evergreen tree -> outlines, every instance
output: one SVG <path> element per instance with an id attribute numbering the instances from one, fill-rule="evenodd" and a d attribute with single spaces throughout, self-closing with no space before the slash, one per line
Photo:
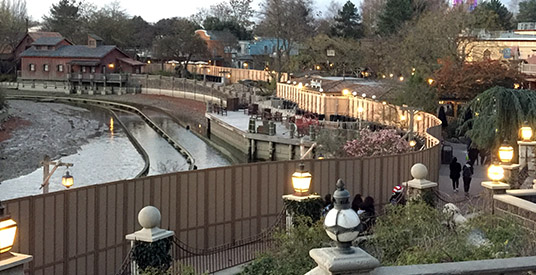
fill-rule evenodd
<path id="1" fill-rule="evenodd" d="M 331 31 L 333 35 L 346 38 L 352 38 L 356 39 L 363 36 L 363 31 L 361 23 L 361 18 L 357 11 L 357 7 L 349 0 L 346 3 L 338 13 L 338 16 L 335 17 L 335 23 Z"/>
<path id="2" fill-rule="evenodd" d="M 380 15 L 378 25 L 380 34 L 389 35 L 397 32 L 402 25 L 407 21 L 411 19 L 413 14 L 412 4 L 412 0 L 387 0 L 386 4 L 383 11 Z"/>
<path id="3" fill-rule="evenodd" d="M 511 30 L 513 27 L 512 17 L 513 17 L 512 13 L 498 0 L 491 0 L 488 2 L 484 2 L 477 6 L 473 12 L 473 14 L 475 17 L 475 28 L 482 28 L 488 30 Z"/>
<path id="4" fill-rule="evenodd" d="M 53 4 L 49 12 L 49 15 L 43 17 L 44 29 L 47 31 L 53 31 L 58 32 L 68 39 L 76 43 L 85 43 L 87 39 L 87 34 L 80 27 L 85 25 L 82 3 L 74 0 L 60 0 L 57 4 Z"/>
<path id="5" fill-rule="evenodd" d="M 525 0 L 527 1 L 520 2 L 519 5 L 519 13 L 517 16 L 517 21 L 520 22 L 536 22 L 536 0 Z"/>

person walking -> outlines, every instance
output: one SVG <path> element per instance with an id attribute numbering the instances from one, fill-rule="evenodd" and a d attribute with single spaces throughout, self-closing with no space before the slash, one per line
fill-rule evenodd
<path id="1" fill-rule="evenodd" d="M 464 165 L 462 174 L 463 178 L 465 195 L 469 197 L 469 193 L 470 185 L 474 171 L 470 161 L 469 161 Z"/>
<path id="2" fill-rule="evenodd" d="M 458 162 L 456 157 L 454 157 L 451 162 L 449 166 L 450 172 L 450 177 L 452 181 L 452 185 L 454 193 L 458 192 L 459 185 L 459 181 L 460 175 L 462 168 L 460 163 Z"/>

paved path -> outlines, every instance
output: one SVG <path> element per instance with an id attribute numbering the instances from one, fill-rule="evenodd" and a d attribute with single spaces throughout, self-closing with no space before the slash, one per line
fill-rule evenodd
<path id="1" fill-rule="evenodd" d="M 442 164 L 440 169 L 439 184 L 439 190 L 451 196 L 454 200 L 458 200 L 462 199 L 465 195 L 463 191 L 463 180 L 464 179 L 460 178 L 459 193 L 454 193 L 452 187 L 452 182 L 449 176 L 449 164 Z M 470 188 L 469 192 L 471 197 L 474 197 L 479 195 L 483 189 L 480 182 L 488 180 L 487 175 L 487 171 L 488 165 L 482 166 L 484 165 L 475 164 L 474 169 L 474 174 L 472 179 Z M 453 146 L 453 157 L 457 158 L 459 163 L 463 166 L 466 162 L 467 146 L 461 143 L 452 143 L 446 142 L 444 143 Z"/>

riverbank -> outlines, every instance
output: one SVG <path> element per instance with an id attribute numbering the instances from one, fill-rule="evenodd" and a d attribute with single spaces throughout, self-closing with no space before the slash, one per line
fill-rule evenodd
<path id="1" fill-rule="evenodd" d="M 86 109 L 69 105 L 52 103 L 43 103 L 13 100 L 9 101 L 11 118 L 1 125 L 5 130 L 0 132 L 0 182 L 9 179 L 18 177 L 29 173 L 40 167 L 39 163 L 45 155 L 49 155 L 52 159 L 76 153 L 80 146 L 87 144 L 90 138 L 102 135 L 109 127 L 95 118 L 95 114 Z"/>

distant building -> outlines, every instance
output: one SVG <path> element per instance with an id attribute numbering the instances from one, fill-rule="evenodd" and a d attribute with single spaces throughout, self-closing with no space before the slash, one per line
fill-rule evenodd
<path id="1" fill-rule="evenodd" d="M 88 35 L 88 45 L 74 45 L 70 42 L 61 36 L 43 37 L 38 38 L 29 44 L 29 48 L 24 51 L 20 54 L 21 63 L 20 72 L 20 79 L 25 80 L 48 80 L 86 82 L 100 79 L 101 74 L 110 73 L 141 73 L 144 64 L 131 58 L 115 46 L 111 45 L 103 45 L 103 41 L 100 37 L 93 35 Z"/>
<path id="2" fill-rule="evenodd" d="M 519 62 L 521 71 L 531 77 L 528 78 L 529 88 L 534 89 L 536 86 L 536 22 L 522 22 L 518 24 L 517 30 L 511 31 L 506 31 L 490 32 L 483 30 L 473 31 L 471 34 L 463 35 L 468 43 L 461 43 L 464 48 L 459 50 L 466 52 L 467 61 L 492 60 L 499 60 Z"/>
<path id="3" fill-rule="evenodd" d="M 196 30 L 195 32 L 200 38 L 206 42 L 209 56 L 207 61 L 212 65 L 221 66 L 230 66 L 232 61 L 233 53 L 236 53 L 236 50 L 238 41 L 234 35 L 227 31 L 210 31 L 200 29 L 202 30 Z"/>
<path id="4" fill-rule="evenodd" d="M 286 45 L 286 41 L 284 40 L 271 37 L 255 37 L 255 39 L 250 41 L 239 41 L 239 50 L 235 59 L 235 65 L 242 68 L 246 67 L 245 64 L 249 64 L 246 66 L 253 69 L 269 69 L 277 55 L 278 51 L 283 55 L 285 54 Z M 292 56 L 299 55 L 298 46 L 296 45 L 290 49 L 290 55 Z"/>

